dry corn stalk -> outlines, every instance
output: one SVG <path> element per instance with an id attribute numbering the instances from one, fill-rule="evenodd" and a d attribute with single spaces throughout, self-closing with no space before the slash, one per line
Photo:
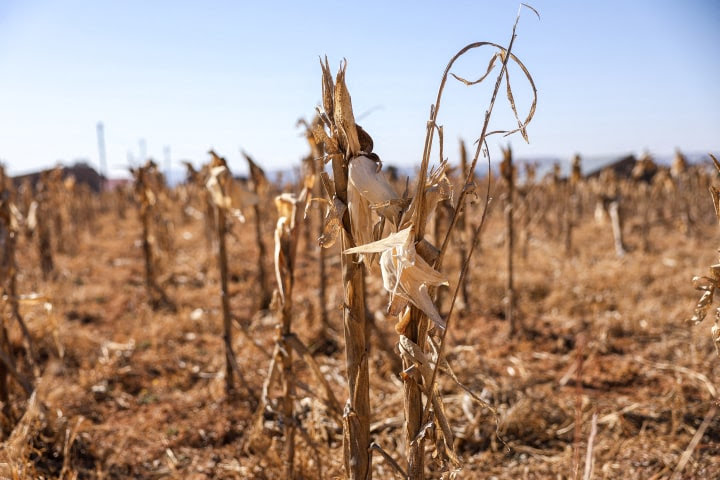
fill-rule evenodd
<path id="1" fill-rule="evenodd" d="M 254 395 L 247 384 L 238 366 L 232 346 L 232 319 L 229 302 L 228 271 L 228 265 L 226 245 L 227 223 L 227 214 L 231 213 L 244 221 L 241 208 L 257 200 L 255 196 L 241 188 L 234 180 L 224 158 L 218 156 L 215 152 L 211 150 L 210 175 L 205 185 L 211 194 L 211 198 L 215 207 L 215 223 L 217 230 L 218 260 L 221 286 L 221 303 L 223 319 L 223 335 L 226 362 L 225 377 L 226 391 L 229 393 L 235 390 L 234 376 L 237 375 L 252 399 Z"/>
<path id="2" fill-rule="evenodd" d="M 7 415 L 10 407 L 9 400 L 8 376 L 12 376 L 23 388 L 29 395 L 32 390 L 31 383 L 20 374 L 15 365 L 11 352 L 6 323 L 6 308 L 10 311 L 9 317 L 17 321 L 21 329 L 28 348 L 28 357 L 30 364 L 34 366 L 34 345 L 29 332 L 20 314 L 16 281 L 17 267 L 15 259 L 16 242 L 19 231 L 19 218 L 21 214 L 11 201 L 10 183 L 5 174 L 4 168 L 0 164 L 0 290 L 2 303 L 0 310 L 0 399 Z"/>
<path id="3" fill-rule="evenodd" d="M 298 222 L 297 205 L 298 201 L 293 195 L 284 194 L 276 197 L 275 202 L 279 216 L 275 232 L 275 271 L 279 294 L 278 298 L 281 321 L 281 327 L 278 332 L 278 354 L 281 358 L 282 369 L 283 401 L 282 410 L 285 440 L 285 451 L 284 462 L 285 478 L 294 479 L 295 421 L 293 408 L 294 398 L 294 384 L 292 376 L 292 350 L 285 340 L 291 334 L 292 312 L 292 293 L 293 289 L 295 261 L 298 239 L 297 227 Z"/>
<path id="4" fill-rule="evenodd" d="M 263 388 L 259 406 L 256 413 L 255 428 L 262 429 L 266 413 L 275 413 L 281 422 L 285 438 L 284 464 L 285 478 L 294 478 L 295 434 L 298 429 L 294 413 L 295 389 L 294 375 L 292 369 L 293 356 L 291 351 L 295 350 L 309 367 L 324 391 L 326 406 L 330 414 L 341 426 L 340 409 L 330 386 L 324 377 L 308 349 L 292 331 L 292 298 L 297 251 L 299 240 L 300 215 L 304 210 L 303 205 L 312 186 L 310 182 L 306 182 L 299 196 L 286 193 L 276 197 L 275 202 L 278 212 L 278 219 L 275 231 L 275 274 L 277 285 L 273 304 L 280 318 L 275 346 Z M 282 388 L 280 404 L 275 408 L 270 399 L 270 390 L 276 380 L 280 381 Z"/>
<path id="5" fill-rule="evenodd" d="M 514 285 L 514 276 L 513 263 L 515 236 L 514 227 L 514 197 L 516 173 L 516 169 L 513 164 L 513 160 L 511 148 L 509 146 L 502 150 L 503 156 L 503 160 L 500 166 L 501 175 L 507 187 L 505 211 L 506 230 L 507 264 L 506 303 L 505 318 L 509 322 L 510 334 L 513 335 L 517 332 L 518 328 L 515 316 L 515 305 L 516 301 Z"/>
<path id="6" fill-rule="evenodd" d="M 305 162 L 307 169 L 306 176 L 310 176 L 312 187 L 311 194 L 318 199 L 322 196 L 322 186 L 320 180 L 320 174 L 323 169 L 323 165 L 322 161 L 324 154 L 323 145 L 315 140 L 313 133 L 313 128 L 318 127 L 323 128 L 318 116 L 315 116 L 312 126 L 303 121 L 306 127 L 306 138 L 310 147 L 310 155 Z M 330 341 L 328 313 L 327 311 L 326 276 L 326 256 L 325 249 L 321 247 L 318 250 L 318 302 L 319 306 L 321 329 L 321 338 L 325 341 Z M 318 237 L 323 234 L 323 214 L 321 209 L 316 209 L 317 219 Z M 305 231 L 311 234 L 310 224 L 313 224 L 308 217 L 308 226 Z"/>
<path id="7" fill-rule="evenodd" d="M 694 314 L 691 320 L 696 325 L 703 321 L 712 306 L 715 293 L 720 286 L 720 264 L 715 264 L 709 268 L 709 276 L 703 277 L 697 276 L 693 278 L 693 284 L 696 289 L 702 291 L 703 293 L 695 308 Z M 715 310 L 715 321 L 711 329 L 711 334 L 718 356 L 720 356 L 720 306 Z M 718 222 L 720 225 L 720 190 L 712 184 L 710 191 Z M 718 173 L 720 173 L 720 162 L 710 153 L 711 158 Z"/>
<path id="8" fill-rule="evenodd" d="M 578 193 L 582 179 L 581 166 L 581 158 L 579 154 L 575 154 L 572 159 L 570 176 L 566 184 L 566 208 L 564 213 L 565 227 L 564 225 L 565 241 L 565 251 L 569 256 L 572 252 L 572 234 L 575 223 L 575 219 L 579 216 Z"/>
<path id="9" fill-rule="evenodd" d="M 38 246 L 41 270 L 44 279 L 48 279 L 54 269 L 52 246 L 50 228 L 48 224 L 51 208 L 50 203 L 49 176 L 48 172 L 42 172 L 41 177 L 37 185 L 36 201 L 31 205 L 32 217 L 29 221 L 37 232 Z M 32 206 L 35 205 L 34 210 Z"/>
<path id="10" fill-rule="evenodd" d="M 156 269 L 155 238 L 151 231 L 152 226 L 153 210 L 156 206 L 158 197 L 156 193 L 157 179 L 157 165 L 149 159 L 145 165 L 137 168 L 131 169 L 135 182 L 134 188 L 139 210 L 139 214 L 142 228 L 142 244 L 144 264 L 146 290 L 148 295 L 148 301 L 152 308 L 166 307 L 172 310 L 175 308 L 173 303 L 169 298 L 158 282 Z"/>
<path id="11" fill-rule="evenodd" d="M 262 222 L 263 217 L 261 209 L 261 201 L 256 201 L 253 206 L 256 238 L 256 242 L 258 250 L 258 277 L 257 281 L 260 286 L 261 296 L 260 308 L 264 310 L 268 308 L 272 299 L 272 292 L 268 285 L 265 266 L 266 250 L 265 245 L 263 241 Z M 267 196 L 269 188 L 269 183 L 262 168 L 259 167 L 247 153 L 242 152 L 249 166 L 252 192 L 260 198 Z"/>
<path id="12" fill-rule="evenodd" d="M 368 238 L 373 233 L 357 228 L 368 228 L 368 218 L 361 217 L 370 213 L 360 194 L 350 180 L 351 163 L 361 158 L 371 161 L 372 140 L 354 121 L 351 99 L 345 81 L 346 64 L 341 65 L 334 82 L 326 59 L 321 64 L 323 109 L 319 113 L 321 121 L 313 130 L 317 143 L 322 144 L 325 152 L 325 161 L 331 161 L 333 174 L 332 183 L 327 175 L 323 175 L 323 183 L 329 199 L 327 213 L 320 242 L 323 247 L 332 246 L 339 234 L 343 251 L 359 243 L 359 238 Z M 346 474 L 351 480 L 365 480 L 372 477 L 370 445 L 370 405 L 368 359 L 369 355 L 368 329 L 365 313 L 364 288 L 364 271 L 357 254 L 341 255 L 341 265 L 344 294 L 343 317 L 349 397 L 343 413 L 343 451 Z"/>
<path id="13" fill-rule="evenodd" d="M 427 303 L 427 298 L 432 299 L 431 289 L 445 281 L 443 276 L 438 270 L 467 195 L 473 191 L 473 174 L 481 149 L 484 145 L 491 113 L 503 76 L 507 81 L 508 99 L 517 118 L 506 66 L 511 58 L 522 68 L 535 91 L 531 77 L 523 65 L 511 52 L 515 36 L 516 21 L 508 48 L 485 42 L 471 44 L 460 50 L 450 61 L 443 76 L 436 103 L 432 107 L 428 124 L 424 151 L 416 188 L 410 204 L 402 213 L 398 225 L 400 231 L 385 238 L 347 251 L 351 253 L 375 253 L 382 248 L 380 260 L 384 283 L 391 293 L 391 309 L 401 309 L 396 329 L 400 334 L 400 349 L 405 369 L 403 373 L 404 395 L 406 454 L 408 465 L 408 479 L 424 479 L 425 471 L 424 464 L 425 440 L 435 438 L 436 456 L 446 469 L 459 467 L 459 460 L 453 451 L 453 438 L 435 382 L 447 328 L 432 302 Z M 498 58 L 503 62 L 485 118 L 475 157 L 469 170 L 467 180 L 461 191 L 444 240 L 439 250 L 430 244 L 424 237 L 424 229 L 428 219 L 444 192 L 444 167 L 429 172 L 429 163 L 435 131 L 439 129 L 436 122 L 440 101 L 446 80 L 455 61 L 467 51 L 487 44 L 500 50 L 491 61 L 486 74 L 475 83 L 455 77 L 468 85 L 476 84 L 487 76 Z M 433 326 L 442 332 L 440 344 L 432 356 L 426 353 L 428 343 L 432 344 L 427 332 Z M 464 281 L 469 261 L 480 233 L 482 222 L 474 232 L 471 248 L 463 267 L 459 284 Z M 518 119 L 518 128 L 507 133 L 521 132 L 526 139 L 525 128 L 534 115 L 535 98 L 525 122 Z M 404 308 L 396 303 L 398 299 L 409 304 Z M 423 392 L 428 399 L 424 409 L 422 401 Z M 458 293 L 456 289 L 451 306 L 451 311 Z M 428 319 L 434 320 L 432 326 L 428 323 Z M 405 296 L 397 295 L 400 290 Z"/>

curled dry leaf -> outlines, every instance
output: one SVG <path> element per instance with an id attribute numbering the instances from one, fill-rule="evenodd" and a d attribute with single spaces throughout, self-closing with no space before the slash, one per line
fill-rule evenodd
<path id="1" fill-rule="evenodd" d="M 397 199 L 397 194 L 382 173 L 377 170 L 378 164 L 366 156 L 359 156 L 350 160 L 348 178 L 348 206 L 350 213 L 352 235 L 356 243 L 362 245 L 370 243 L 375 240 L 371 207 L 375 205 L 386 205 L 378 208 L 379 213 L 396 225 L 400 214 L 400 206 L 391 202 Z"/>
<path id="2" fill-rule="evenodd" d="M 213 204 L 220 208 L 228 211 L 242 221 L 244 221 L 244 217 L 242 213 L 242 208 L 248 206 L 255 205 L 258 201 L 258 197 L 234 180 L 226 166 L 222 165 L 221 166 L 211 167 L 209 177 L 206 183 L 206 187 L 210 193 Z"/>
<path id="3" fill-rule="evenodd" d="M 429 286 L 448 285 L 447 280 L 443 275 L 435 270 L 420 256 L 416 254 L 413 229 L 409 227 L 380 240 L 346 250 L 344 254 L 381 253 L 380 262 L 384 288 L 391 294 L 390 301 L 391 313 L 399 313 L 405 303 L 410 302 L 422 311 L 441 329 L 445 328 L 445 322 L 437 311 L 428 291 Z"/>
<path id="4" fill-rule="evenodd" d="M 321 248 L 330 248 L 335 244 L 342 228 L 342 215 L 344 214 L 346 207 L 337 197 L 333 197 L 332 203 L 326 199 L 316 197 L 310 199 L 306 204 L 304 215 L 307 217 L 307 212 L 311 205 L 315 202 L 321 203 L 326 205 L 326 210 L 324 219 L 323 232 L 318 240 Z"/>
<path id="5" fill-rule="evenodd" d="M 401 207 L 392 201 L 398 199 L 398 195 L 385 176 L 378 168 L 378 163 L 365 156 L 359 156 L 352 159 L 349 163 L 349 172 L 348 177 L 349 183 L 349 187 L 353 187 L 366 202 L 371 206 L 376 208 L 378 213 L 390 221 L 393 225 L 397 225 Z"/>
<path id="6" fill-rule="evenodd" d="M 278 219 L 274 235 L 275 241 L 275 270 L 278 290 L 283 303 L 286 301 L 285 292 L 288 288 L 287 284 L 290 280 L 291 276 L 288 264 L 288 260 L 290 253 L 291 234 L 294 227 L 297 205 L 297 200 L 295 196 L 289 193 L 283 193 L 275 198 L 275 203 L 278 213 Z"/>

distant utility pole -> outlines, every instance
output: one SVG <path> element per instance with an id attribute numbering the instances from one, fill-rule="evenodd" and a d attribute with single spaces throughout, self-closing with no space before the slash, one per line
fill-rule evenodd
<path id="1" fill-rule="evenodd" d="M 170 146 L 165 146 L 163 149 L 164 154 L 165 172 L 165 180 L 169 187 L 170 184 L 170 178 L 172 165 L 171 164 L 171 151 Z"/>
<path id="2" fill-rule="evenodd" d="M 147 148 L 146 141 L 144 138 L 140 138 L 142 139 L 139 139 L 139 147 L 140 163 L 143 164 L 148 160 L 147 155 Z"/>
<path id="3" fill-rule="evenodd" d="M 104 134 L 104 126 L 102 122 L 98 122 L 96 128 L 97 133 L 98 151 L 100 166 L 101 174 L 104 178 L 106 182 L 108 178 L 108 173 L 106 159 L 106 152 Z M 104 181 L 103 183 L 103 190 L 104 188 Z"/>

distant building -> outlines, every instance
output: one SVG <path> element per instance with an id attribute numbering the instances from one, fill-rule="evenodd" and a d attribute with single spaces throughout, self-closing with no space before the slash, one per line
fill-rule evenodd
<path id="1" fill-rule="evenodd" d="M 62 166 L 62 177 L 66 178 L 71 176 L 75 177 L 76 182 L 80 184 L 87 184 L 91 190 L 95 192 L 100 192 L 102 188 L 104 178 L 93 168 L 85 162 L 79 162 L 71 166 Z M 39 180 L 42 173 L 53 170 L 54 169 L 46 169 L 40 171 L 19 175 L 12 178 L 17 188 L 27 180 L 34 187 Z"/>
<path id="2" fill-rule="evenodd" d="M 604 170 L 612 170 L 618 178 L 630 178 L 637 163 L 637 158 L 633 155 L 629 155 L 603 166 L 590 172 L 586 175 L 586 178 L 592 178 L 599 177 Z"/>

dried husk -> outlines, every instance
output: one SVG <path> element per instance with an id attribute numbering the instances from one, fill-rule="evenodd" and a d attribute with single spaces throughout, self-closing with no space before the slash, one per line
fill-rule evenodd
<path id="1" fill-rule="evenodd" d="M 445 329 L 445 323 L 436 308 L 428 292 L 428 286 L 448 285 L 446 277 L 434 269 L 420 256 L 416 254 L 413 229 L 408 227 L 383 239 L 346 250 L 344 254 L 361 253 L 380 253 L 380 264 L 384 287 L 390 294 L 390 307 L 391 313 L 398 314 L 407 302 L 412 303 L 430 318 L 438 328 Z"/>

